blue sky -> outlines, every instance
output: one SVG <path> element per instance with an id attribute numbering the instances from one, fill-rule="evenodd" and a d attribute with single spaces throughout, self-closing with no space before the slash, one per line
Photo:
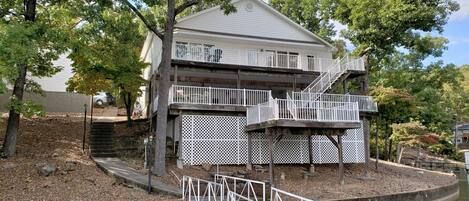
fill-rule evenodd
<path id="1" fill-rule="evenodd" d="M 452 63 L 458 66 L 465 64 L 469 64 L 469 0 L 456 0 L 460 5 L 460 10 L 452 15 L 447 23 L 444 28 L 444 32 L 441 35 L 449 40 L 449 42 L 447 45 L 448 48 L 441 57 L 437 58 L 433 58 L 433 57 L 426 59 L 424 63 L 428 64 L 435 61 L 442 60 L 447 64 Z M 338 34 L 339 31 L 347 27 L 337 22 L 334 22 L 335 28 Z M 349 49 L 354 47 L 350 44 L 348 44 Z"/>
<path id="2" fill-rule="evenodd" d="M 459 66 L 463 64 L 469 64 L 469 0 L 457 0 L 461 7 L 459 11 L 451 16 L 448 23 L 445 27 L 445 31 L 443 32 L 443 36 L 449 40 L 448 48 L 443 55 L 442 58 L 429 58 L 428 61 L 441 59 L 446 63 L 453 63 Z"/>

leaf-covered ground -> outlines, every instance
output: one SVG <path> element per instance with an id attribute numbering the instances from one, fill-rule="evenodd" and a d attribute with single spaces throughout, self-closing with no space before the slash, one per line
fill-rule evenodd
<path id="1" fill-rule="evenodd" d="M 29 120 L 22 119 L 18 139 L 17 155 L 7 159 L 0 159 L 0 200 L 10 201 L 19 200 L 108 200 L 112 201 L 123 200 L 158 200 L 167 201 L 178 200 L 177 198 L 155 195 L 149 195 L 143 190 L 126 185 L 103 173 L 86 154 L 83 154 L 81 147 L 81 142 L 83 131 L 83 117 L 48 116 Z M 55 166 L 59 169 L 49 177 L 40 176 L 37 168 L 47 163 Z M 0 144 L 3 144 L 4 135 L 6 123 L 6 118 L 2 119 L 0 133 Z M 67 168 L 66 161 L 73 161 L 77 163 L 73 168 Z"/>

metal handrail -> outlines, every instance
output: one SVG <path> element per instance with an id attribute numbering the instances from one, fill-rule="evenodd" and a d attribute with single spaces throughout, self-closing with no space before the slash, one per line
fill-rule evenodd
<path id="1" fill-rule="evenodd" d="M 271 200 L 269 201 L 289 201 L 293 200 L 304 201 L 314 201 L 314 200 L 302 197 L 285 191 L 272 187 L 271 190 Z M 284 197 L 285 199 L 281 198 Z"/>
<path id="2" fill-rule="evenodd" d="M 222 201 L 224 194 L 224 189 L 222 185 L 218 183 L 201 179 L 196 178 L 187 176 L 183 176 L 182 185 L 182 195 L 183 200 L 193 201 L 194 200 L 199 201 L 203 198 L 202 200 L 206 200 L 205 198 L 212 201 Z"/>
<path id="3" fill-rule="evenodd" d="M 232 192 L 239 195 L 244 197 L 246 199 L 244 200 L 253 201 L 266 201 L 266 186 L 265 182 L 258 181 L 254 180 L 246 179 L 235 177 L 228 176 L 224 175 L 216 174 L 215 177 L 215 181 L 220 181 L 222 185 L 222 188 L 227 190 L 227 192 Z M 262 195 L 258 195 L 255 190 L 255 185 L 256 185 L 262 189 Z M 241 187 L 240 189 L 238 185 L 238 183 Z"/>

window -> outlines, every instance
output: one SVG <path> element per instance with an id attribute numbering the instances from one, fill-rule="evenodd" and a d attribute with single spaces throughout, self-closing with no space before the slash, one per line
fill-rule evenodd
<path id="1" fill-rule="evenodd" d="M 308 70 L 312 71 L 315 70 L 315 61 L 314 56 L 308 55 L 307 58 Z"/>
<path id="2" fill-rule="evenodd" d="M 187 43 L 183 42 L 176 42 L 176 58 L 181 59 L 187 59 L 187 54 L 188 52 L 187 53 L 188 48 L 186 47 L 188 47 Z"/>
<path id="3" fill-rule="evenodd" d="M 287 68 L 288 66 L 288 52 L 278 51 L 277 52 L 277 59 L 278 67 Z"/>
<path id="4" fill-rule="evenodd" d="M 202 50 L 202 44 L 196 43 L 191 43 L 190 46 L 190 54 L 192 58 L 192 60 L 199 61 L 203 61 L 204 55 L 203 51 Z"/>
<path id="5" fill-rule="evenodd" d="M 204 44 L 204 61 L 212 62 L 210 61 L 212 60 L 210 56 L 213 55 L 213 49 L 214 45 Z"/>
<path id="6" fill-rule="evenodd" d="M 258 65 L 258 51 L 254 49 L 250 50 L 248 50 L 248 65 Z"/>
<path id="7" fill-rule="evenodd" d="M 265 54 L 266 64 L 268 66 L 273 67 L 277 66 L 277 64 L 276 51 L 272 50 L 266 50 L 264 56 Z"/>
<path id="8" fill-rule="evenodd" d="M 299 59 L 299 54 L 295 52 L 289 52 L 288 59 L 289 64 L 288 67 L 291 68 L 297 68 L 299 67 L 298 63 Z"/>
<path id="9" fill-rule="evenodd" d="M 181 59 L 185 59 L 197 61 L 212 62 L 219 62 L 222 56 L 221 55 L 222 51 L 220 49 L 216 49 L 214 45 L 210 44 L 192 43 L 183 42 L 177 41 L 176 43 L 175 54 L 176 58 Z"/>

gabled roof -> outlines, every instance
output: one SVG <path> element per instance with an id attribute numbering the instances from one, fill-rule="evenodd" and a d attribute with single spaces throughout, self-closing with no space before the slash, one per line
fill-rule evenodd
<path id="1" fill-rule="evenodd" d="M 296 23 L 270 6 L 262 0 L 233 0 L 232 3 L 239 8 L 237 12 L 227 16 L 220 10 L 220 6 L 213 7 L 188 16 L 180 19 L 175 26 L 177 28 L 192 30 L 197 30 L 216 33 L 221 33 L 243 35 L 250 35 L 255 37 L 264 36 L 267 38 L 272 38 L 285 39 L 290 36 L 292 41 L 299 41 L 312 42 L 323 45 L 330 48 L 334 51 L 337 49 L 334 46 L 315 34 Z M 278 26 L 273 27 L 265 21 L 269 16 L 258 16 L 263 14 L 262 13 L 258 13 L 257 19 L 253 19 L 255 15 L 247 12 L 242 8 L 240 7 L 242 3 L 252 3 L 271 14 L 274 18 L 267 19 L 277 22 L 282 21 L 286 25 L 281 28 L 279 23 L 273 24 Z M 245 33 L 249 31 L 255 31 L 259 32 L 257 36 L 251 33 Z M 280 37 L 268 37 L 276 34 Z M 270 28 L 272 30 L 262 30 Z M 274 32 L 278 30 L 278 34 Z M 286 36 L 288 32 L 290 35 Z M 263 31 L 267 31 L 267 34 Z"/>

